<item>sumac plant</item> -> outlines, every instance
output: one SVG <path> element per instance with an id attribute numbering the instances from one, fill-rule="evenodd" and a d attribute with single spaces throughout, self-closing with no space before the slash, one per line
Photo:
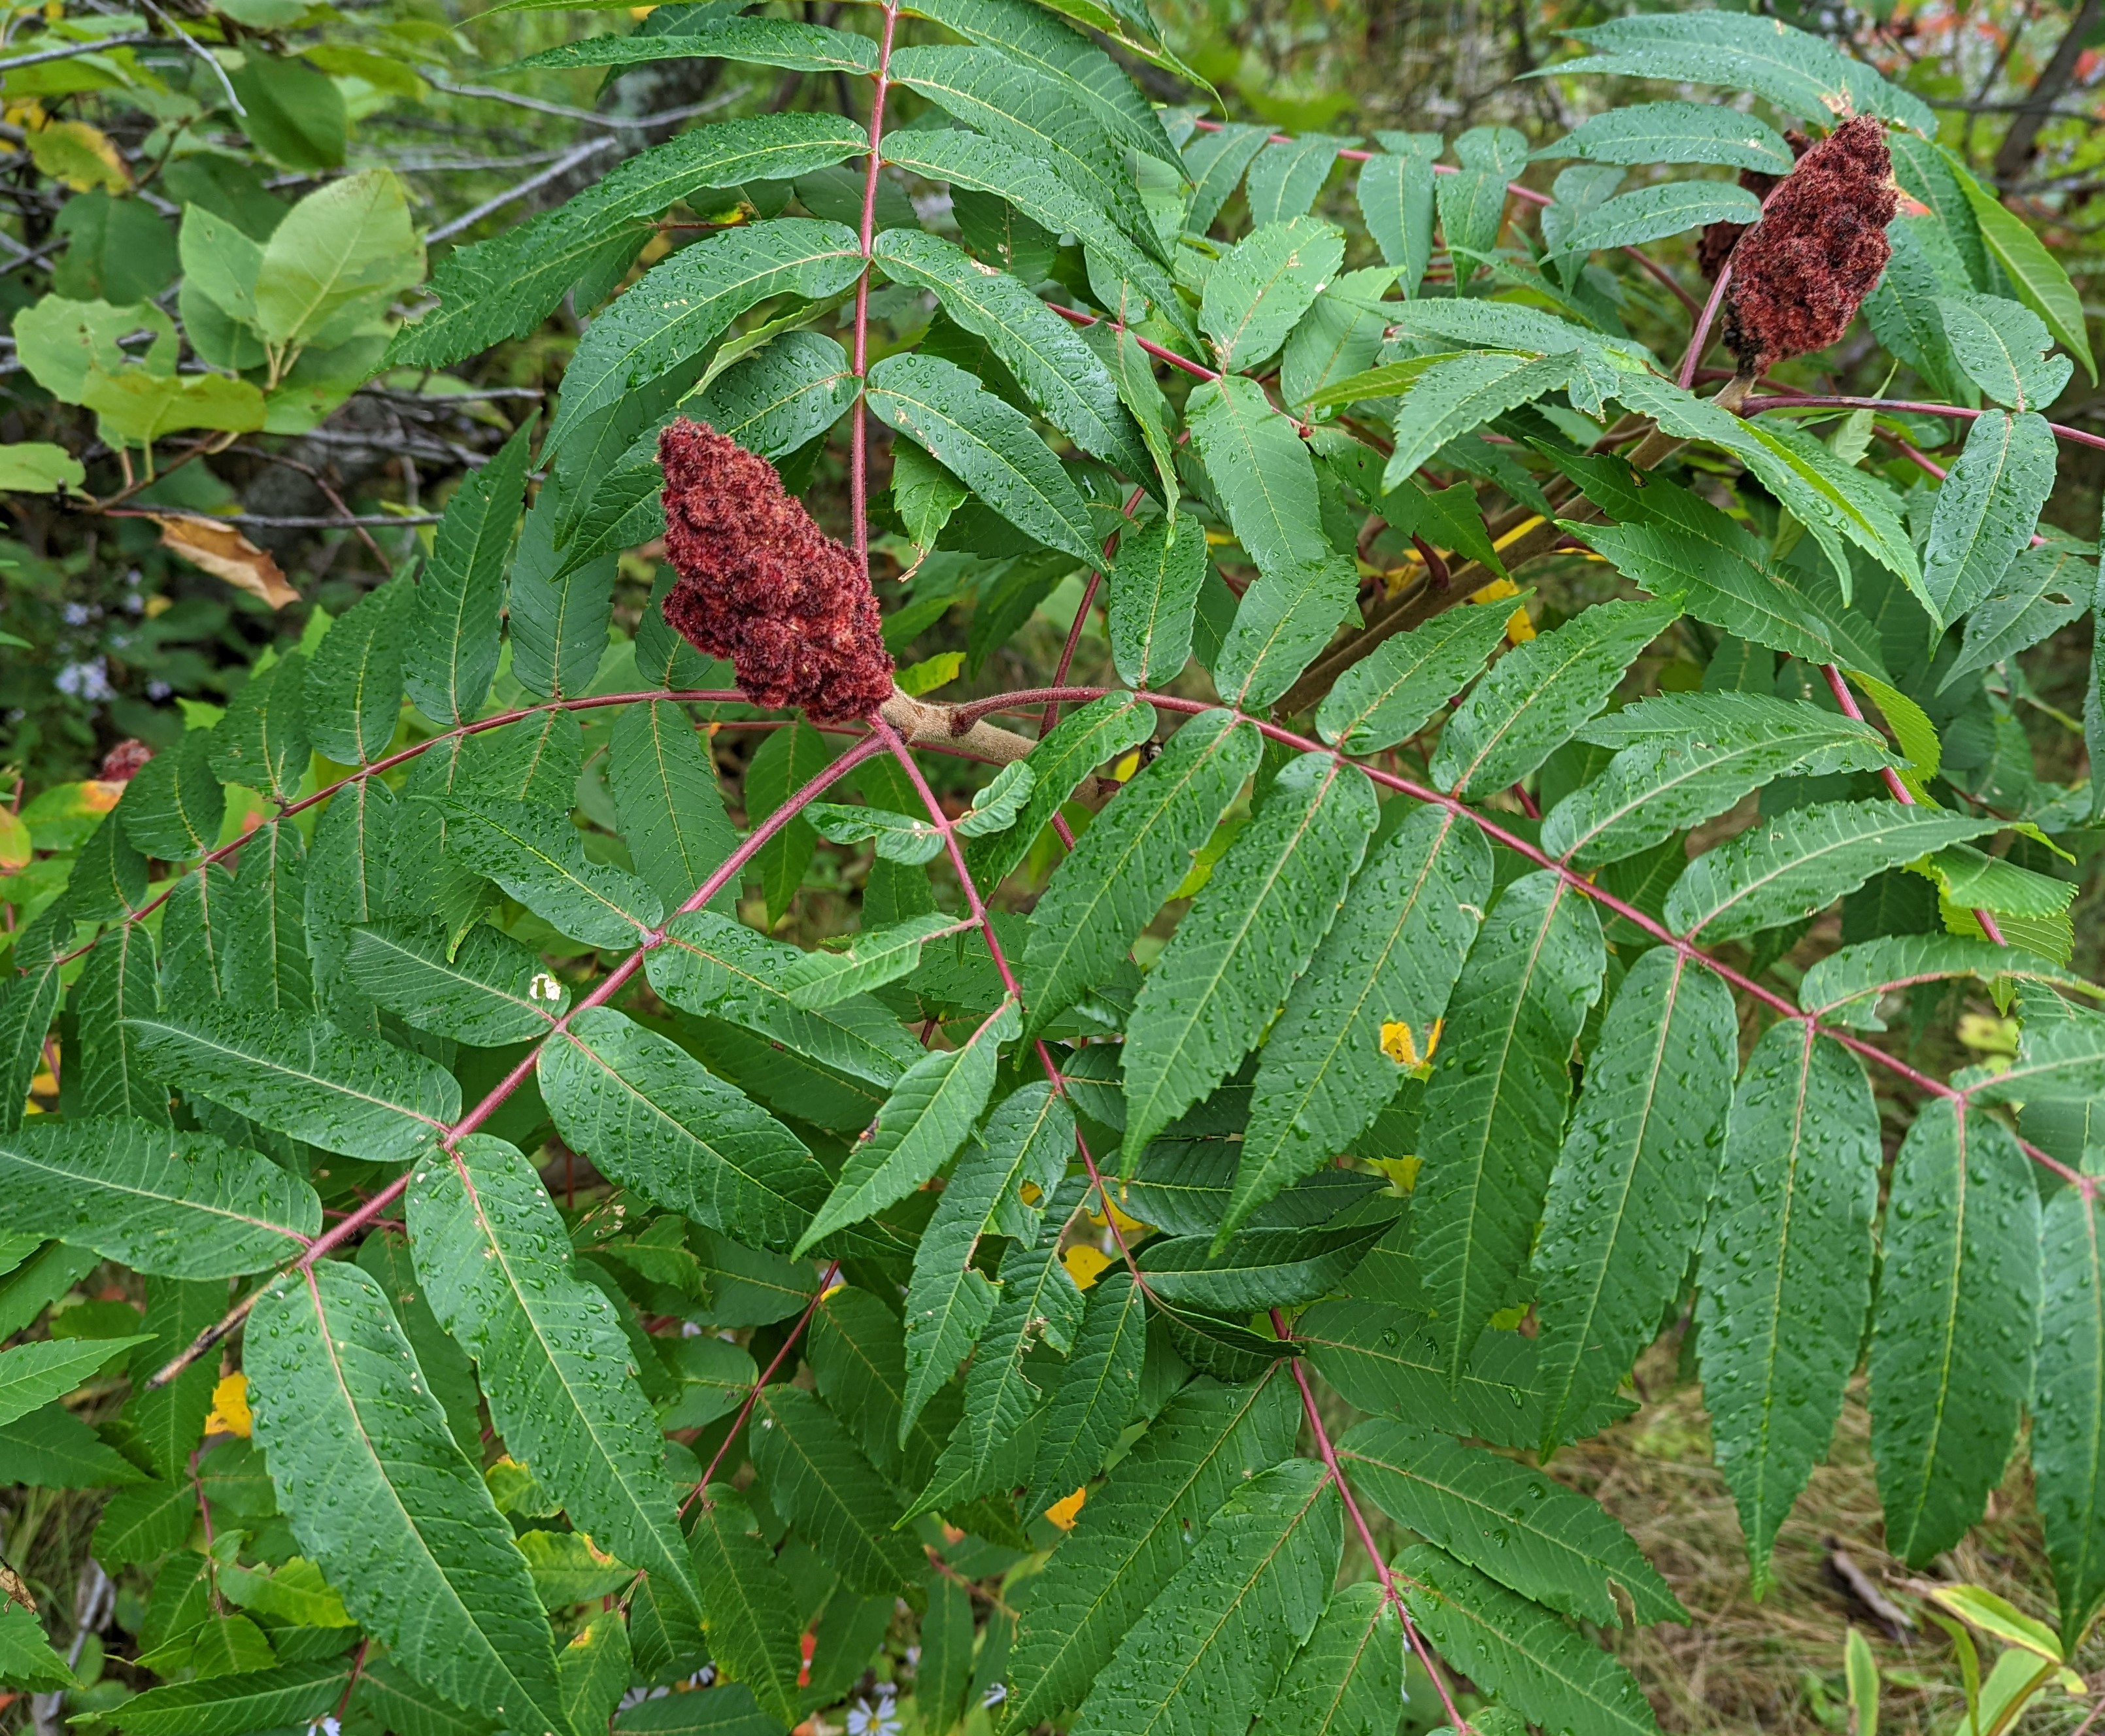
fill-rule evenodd
<path id="1" fill-rule="evenodd" d="M 1121 65 L 1173 61 L 1133 1 L 923 0 L 821 25 L 692 6 L 538 57 L 597 68 L 695 54 L 844 78 L 869 107 L 701 124 L 515 230 L 446 257 L 388 364 L 445 368 L 537 328 L 566 296 L 586 319 L 554 410 L 457 488 L 425 557 L 255 672 L 228 710 L 130 776 L 32 803 L 49 900 L 14 935 L 0 1094 L 5 1230 L 0 1470 L 29 1486 L 113 1487 L 91 1548 L 122 1588 L 77 1710 L 141 1736 L 231 1736 L 315 1722 L 430 1733 L 914 1728 L 1174 1736 L 1530 1725 L 1587 1736 L 1651 1730 L 1653 1711 L 1600 1631 L 1686 1613 L 1618 1523 L 1540 1466 L 1633 1411 L 1626 1377 L 1663 1329 L 1692 1342 L 1756 1591 L 1862 1362 L 1889 1553 L 1925 1570 L 1981 1517 L 2025 1422 L 2058 1626 L 1972 1594 L 1954 1605 L 2009 1653 L 1977 1698 L 1985 1732 L 2055 1680 L 2105 1594 L 2105 1315 L 2091 1107 L 2105 1087 L 2105 1017 L 2071 964 L 2076 857 L 2096 788 L 2036 770 L 2029 730 L 2080 731 L 2031 687 L 2020 656 L 2089 610 L 2095 550 L 2039 520 L 2070 431 L 2041 413 L 2091 355 L 2067 277 L 1936 136 L 1927 106 L 1823 41 L 1736 13 L 1629 18 L 1589 29 L 1582 73 L 1752 93 L 1614 108 L 1533 154 L 1512 130 L 1296 140 L 1151 105 Z M 44 1692 L 68 1689 L 96 1604 L 5 1607 L 0 1672 Z M 1960 981 L 1996 1009 L 1983 1063 L 1940 1076 L 1929 1029 Z M 616 556 L 649 545 L 668 562 L 633 636 L 610 627 Z M 967 648 L 893 664 L 955 609 Z M 809 883 L 838 920 L 772 938 Z M 992 692 L 963 704 L 929 697 L 968 658 Z"/>

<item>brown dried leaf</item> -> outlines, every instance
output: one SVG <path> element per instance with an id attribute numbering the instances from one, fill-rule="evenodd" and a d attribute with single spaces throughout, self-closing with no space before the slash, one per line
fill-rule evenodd
<path id="1" fill-rule="evenodd" d="M 299 594 L 289 583 L 273 556 L 252 542 L 235 528 L 197 518 L 157 514 L 146 514 L 159 528 L 163 545 L 193 564 L 261 599 L 275 609 L 298 600 Z"/>

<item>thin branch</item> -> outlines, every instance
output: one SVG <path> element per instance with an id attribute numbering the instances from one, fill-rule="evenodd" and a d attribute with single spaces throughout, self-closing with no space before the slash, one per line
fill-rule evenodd
<path id="1" fill-rule="evenodd" d="M 1749 398 L 1739 407 L 1741 414 L 1749 416 L 1765 412 L 1834 408 L 1862 408 L 1898 413 L 1914 413 L 1969 422 L 1991 412 L 1964 406 L 1928 401 L 1900 400 L 1857 396 L 1805 395 Z M 2105 451 L 2105 435 L 2095 435 L 2059 423 L 2049 422 L 2049 428 L 2061 440 Z"/>
<path id="2" fill-rule="evenodd" d="M 766 1386 L 771 1381 L 793 1350 L 840 1274 L 840 1261 L 834 1261 L 820 1279 L 816 1290 L 766 1368 L 760 1372 L 701 1477 L 682 1501 L 679 1511 L 683 1515 L 698 1497 L 706 1502 L 706 1492 L 730 1447 L 744 1426 Z"/>
<path id="3" fill-rule="evenodd" d="M 424 239 L 427 245 L 445 240 L 469 228 L 485 217 L 531 194 L 593 156 L 620 147 L 619 139 L 610 136 L 592 141 L 560 157 L 545 168 L 502 193 L 485 200 L 460 216 L 426 233 Z"/>
<path id="4" fill-rule="evenodd" d="M 881 143 L 898 7 L 896 0 L 884 7 L 877 65 L 872 74 L 873 88 L 859 238 L 865 265 L 856 280 L 853 323 L 851 370 L 857 386 L 851 416 L 850 506 L 854 551 L 865 574 L 869 566 L 868 477 L 869 463 L 866 394 L 861 388 L 868 368 L 869 264 L 875 233 L 875 212 L 882 167 Z"/>
<path id="5" fill-rule="evenodd" d="M 39 64 L 118 49 L 150 45 L 162 40 L 151 33 L 143 33 L 103 38 L 99 40 L 73 43 L 0 60 L 0 73 Z"/>

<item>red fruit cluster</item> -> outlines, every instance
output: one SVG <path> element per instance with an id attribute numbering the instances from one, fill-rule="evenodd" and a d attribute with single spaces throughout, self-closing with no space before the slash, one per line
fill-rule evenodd
<path id="1" fill-rule="evenodd" d="M 1752 225 L 1720 221 L 1706 225 L 1699 241 L 1698 265 L 1706 279 L 1714 283 L 1726 261 L 1731 257 L 1739 239 Z M 1737 185 L 1765 201 L 1783 177 L 1751 169 L 1741 169 L 1737 176 Z M 1793 129 L 1784 135 L 1795 159 L 1803 158 L 1812 141 L 1803 133 Z"/>
<path id="2" fill-rule="evenodd" d="M 863 566 L 848 549 L 825 534 L 801 502 L 788 494 L 771 464 L 705 424 L 682 419 L 667 427 L 660 439 L 668 554 L 681 578 L 663 603 L 666 622 L 705 654 L 731 659 L 741 688 L 757 703 L 771 707 L 797 706 L 821 721 L 860 719 L 875 712 L 892 693 L 893 661 L 883 644 L 878 608 Z"/>
<path id="3" fill-rule="evenodd" d="M 1723 336 L 1746 373 L 1755 374 L 1781 360 L 1822 350 L 1841 339 L 1862 301 L 1876 285 L 1891 252 L 1884 230 L 1898 208 L 1883 126 L 1875 117 L 1858 116 L 1847 122 L 1808 152 L 1768 199 L 1763 217 L 1734 249 Z"/>

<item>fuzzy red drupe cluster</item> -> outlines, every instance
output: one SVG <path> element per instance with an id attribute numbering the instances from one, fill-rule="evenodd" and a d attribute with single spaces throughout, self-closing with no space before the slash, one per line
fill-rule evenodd
<path id="1" fill-rule="evenodd" d="M 1891 253 L 1884 229 L 1897 209 L 1898 197 L 1882 123 L 1874 117 L 1858 115 L 1810 149 L 1766 203 L 1763 216 L 1734 248 L 1723 336 L 1745 373 L 1755 375 L 1777 362 L 1823 349 L 1841 339 L 1861 304 L 1875 286 Z"/>
<path id="2" fill-rule="evenodd" d="M 732 660 L 740 688 L 757 703 L 771 707 L 797 706 L 820 721 L 859 720 L 876 712 L 892 691 L 893 661 L 883 644 L 878 608 L 862 565 L 851 551 L 825 534 L 766 460 L 704 424 L 682 419 L 665 428 L 660 440 L 668 557 L 681 578 L 663 603 L 665 620 L 700 650 Z"/>

